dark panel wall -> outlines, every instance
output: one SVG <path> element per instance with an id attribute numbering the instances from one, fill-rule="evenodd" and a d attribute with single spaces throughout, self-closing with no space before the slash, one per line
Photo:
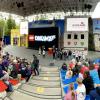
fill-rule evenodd
<path id="1" fill-rule="evenodd" d="M 58 38 L 59 32 L 57 31 L 59 31 L 57 27 L 49 27 L 47 28 L 30 28 L 29 31 L 29 37 L 30 35 L 33 36 L 54 36 L 55 34 L 56 38 L 52 41 L 39 41 L 33 40 L 35 41 L 29 41 L 28 39 L 28 44 L 29 48 L 37 49 L 41 46 L 45 46 L 46 50 L 54 45 L 57 47 L 58 47 Z"/>

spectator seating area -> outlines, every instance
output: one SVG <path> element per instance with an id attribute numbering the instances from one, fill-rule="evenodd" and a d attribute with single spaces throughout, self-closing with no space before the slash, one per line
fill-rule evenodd
<path id="1" fill-rule="evenodd" d="M 66 71 L 62 70 L 61 71 L 60 73 L 62 86 L 63 96 L 65 96 L 65 93 L 66 95 L 69 89 L 69 84 L 74 83 L 74 88 L 76 91 L 78 84 L 76 83 L 76 79 L 79 77 L 77 76 L 75 76 L 69 79 L 65 79 Z M 90 100 L 90 99 L 89 95 L 86 95 L 86 99 L 84 100 Z"/>
<path id="2" fill-rule="evenodd" d="M 51 100 L 55 99 L 60 100 L 68 93 L 69 89 L 69 86 L 72 82 L 74 86 L 74 90 L 76 90 L 78 86 L 77 79 L 81 77 L 84 81 L 85 77 L 84 76 L 85 71 L 89 71 L 91 77 L 92 77 L 95 88 L 97 84 L 100 84 L 100 65 L 99 67 L 100 61 L 99 59 L 92 60 L 94 61 L 86 60 L 80 61 L 78 62 L 72 59 L 70 63 L 69 61 L 69 64 L 66 64 L 66 69 L 65 66 L 60 69 L 59 69 L 56 67 L 52 68 L 44 67 L 41 68 L 41 72 L 39 76 L 34 76 L 33 77 L 34 73 L 32 73 L 29 81 L 27 83 L 27 74 L 26 70 L 25 71 L 23 74 L 23 69 L 26 69 L 28 69 L 26 68 L 32 64 L 25 59 L 17 58 L 18 57 L 14 58 L 11 54 L 11 56 L 7 54 L 3 57 L 2 58 L 2 62 L 0 59 L 0 65 L 3 66 L 4 69 L 1 70 L 5 70 L 9 75 L 9 80 L 6 76 L 6 79 L 2 79 L 2 77 L 1 76 L 0 85 L 0 99 L 9 100 L 9 98 L 14 98 L 14 96 L 17 96 L 19 99 L 17 99 L 20 100 L 20 99 L 19 96 L 23 95 L 24 97 L 22 98 L 26 98 L 32 100 L 35 98 L 36 100 L 43 100 L 43 98 L 47 99 L 48 98 Z M 12 92 L 8 97 L 8 93 L 7 89 L 9 88 L 8 83 L 9 83 L 12 85 L 13 91 L 10 92 Z M 17 76 L 18 77 L 12 76 L 15 74 L 11 75 L 11 73 L 14 71 L 18 71 Z M 85 100 L 90 100 L 90 94 L 87 94 L 85 98 Z M 67 71 L 72 72 L 71 75 L 71 76 L 66 75 L 68 74 Z M 11 71 L 11 65 L 13 65 L 13 69 Z M 61 87 L 60 85 L 60 79 L 61 80 Z M 62 86 L 62 95 L 61 92 L 61 88 Z M 17 100 L 15 97 L 15 99 L 11 99 L 13 100 Z M 7 84 L 5 81 L 5 80 L 8 82 Z M 60 76 L 59 78 L 59 74 L 60 72 Z M 40 99 L 39 98 L 38 96 L 40 96 Z M 9 71 L 10 69 L 10 73 Z"/>
<path id="3" fill-rule="evenodd" d="M 4 96 L 4 100 L 11 100 L 9 99 L 16 100 L 22 100 L 20 99 L 25 100 L 45 100 L 43 99 L 50 100 L 62 100 L 61 95 L 60 79 L 59 75 L 59 71 L 58 67 L 51 68 L 45 67 L 43 66 L 41 69 L 40 75 L 38 76 L 32 76 L 28 82 L 26 83 L 20 83 L 22 84 L 9 95 L 5 97 Z M 16 81 L 13 81 L 13 85 L 15 82 Z"/>
<path id="4" fill-rule="evenodd" d="M 74 90 L 76 90 L 78 86 L 77 81 L 76 82 L 77 78 L 81 77 L 78 75 L 80 74 L 75 75 L 70 78 L 66 78 L 66 72 L 68 71 L 68 67 L 70 67 L 70 62 L 68 66 L 68 64 L 66 64 L 67 70 L 65 70 L 61 68 L 60 73 L 61 82 L 62 88 L 62 93 L 63 97 L 68 93 L 69 89 L 69 86 L 72 82 L 74 86 Z M 100 65 L 100 59 L 97 59 L 93 60 L 94 67 L 95 69 L 98 73 L 99 75 L 100 73 L 98 71 L 100 68 L 99 63 Z M 85 100 L 90 100 L 90 95 L 88 95 L 90 94 L 86 95 Z M 97 81 L 93 83 L 96 84 L 100 84 L 100 77 L 98 83 Z M 81 61 L 81 66 L 82 68 L 82 64 L 83 64 Z M 86 71 L 85 69 L 84 72 Z M 88 65 L 87 67 L 89 67 Z M 72 70 L 73 72 L 73 69 Z M 89 69 L 89 71 L 90 71 L 90 70 Z M 83 75 L 84 75 L 84 74 L 83 73 Z M 94 74 L 94 76 L 95 76 L 95 75 Z"/>

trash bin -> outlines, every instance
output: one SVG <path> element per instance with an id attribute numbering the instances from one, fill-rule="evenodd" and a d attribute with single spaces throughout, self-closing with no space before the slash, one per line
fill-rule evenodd
<path id="1" fill-rule="evenodd" d="M 53 51 L 52 53 L 52 48 L 48 48 L 48 55 L 52 55 Z"/>

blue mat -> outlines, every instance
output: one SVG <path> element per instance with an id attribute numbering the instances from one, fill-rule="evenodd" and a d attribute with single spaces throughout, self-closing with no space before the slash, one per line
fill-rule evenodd
<path id="1" fill-rule="evenodd" d="M 90 96 L 88 95 L 87 94 L 85 100 L 90 100 Z"/>
<path id="2" fill-rule="evenodd" d="M 92 62 L 96 63 L 100 63 L 100 59 L 96 59 Z"/>
<path id="3" fill-rule="evenodd" d="M 66 73 L 66 71 L 61 69 L 60 72 L 62 73 Z"/>
<path id="4" fill-rule="evenodd" d="M 65 94 L 68 92 L 69 88 L 69 86 L 65 86 L 64 88 L 63 86 L 63 90 Z"/>
<path id="5" fill-rule="evenodd" d="M 66 71 L 62 70 L 60 71 L 61 75 L 61 79 L 64 80 L 65 79 Z"/>
<path id="6" fill-rule="evenodd" d="M 76 90 L 78 86 L 78 84 L 76 83 L 74 83 L 74 89 Z"/>
<path id="7" fill-rule="evenodd" d="M 65 91 L 65 95 L 67 93 L 69 89 L 69 85 L 64 87 L 63 88 L 64 93 Z M 74 83 L 74 90 L 76 90 L 78 85 L 77 83 Z"/>
<path id="8" fill-rule="evenodd" d="M 75 76 L 71 77 L 73 78 L 62 80 L 62 82 L 64 85 L 69 84 L 76 81 L 77 77 Z"/>
<path id="9" fill-rule="evenodd" d="M 61 73 L 61 76 L 65 76 L 67 74 L 65 73 Z"/>

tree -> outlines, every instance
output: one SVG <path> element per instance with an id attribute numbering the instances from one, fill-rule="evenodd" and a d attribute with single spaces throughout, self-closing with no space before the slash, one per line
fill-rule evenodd
<path id="1" fill-rule="evenodd" d="M 16 29 L 20 29 L 20 25 L 16 25 Z"/>
<path id="2" fill-rule="evenodd" d="M 5 22 L 3 19 L 0 19 L 0 38 L 2 38 L 4 30 Z"/>
<path id="3" fill-rule="evenodd" d="M 10 35 L 11 31 L 11 29 L 16 29 L 16 25 L 15 20 L 14 21 L 10 15 L 9 18 L 6 22 L 5 29 L 5 35 Z"/>

